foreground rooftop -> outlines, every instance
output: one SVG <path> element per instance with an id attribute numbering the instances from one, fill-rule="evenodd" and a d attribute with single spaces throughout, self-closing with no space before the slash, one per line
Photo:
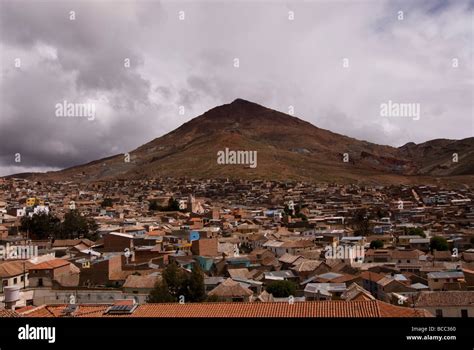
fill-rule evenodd
<path id="1" fill-rule="evenodd" d="M 287 303 L 282 302 L 250 303 L 225 302 L 207 303 L 191 303 L 183 304 L 175 303 L 153 304 L 145 304 L 137 305 L 121 312 L 111 312 L 112 304 L 92 304 L 76 305 L 72 314 L 64 311 L 71 307 L 67 305 L 42 305 L 19 313 L 23 317 L 146 317 L 169 318 L 189 318 L 198 317 L 221 318 L 287 317 L 294 318 L 329 317 L 367 317 L 371 318 L 390 317 L 432 317 L 431 313 L 423 309 L 400 307 L 382 302 L 378 300 L 361 300 L 357 301 L 318 301 Z M 11 317 L 11 312 L 3 315 L 0 311 L 0 316 Z"/>

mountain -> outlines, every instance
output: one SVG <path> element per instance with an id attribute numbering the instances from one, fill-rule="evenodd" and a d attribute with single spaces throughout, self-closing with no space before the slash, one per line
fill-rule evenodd
<path id="1" fill-rule="evenodd" d="M 458 141 L 448 140 L 434 140 L 418 145 L 410 143 L 398 148 L 362 141 L 319 128 L 296 117 L 285 114 L 242 99 L 237 99 L 231 103 L 216 107 L 182 125 L 173 131 L 130 152 L 130 161 L 126 163 L 124 154 L 117 155 L 59 171 L 34 176 L 39 178 L 62 179 L 75 178 L 90 181 L 112 179 L 126 179 L 160 177 L 225 178 L 258 178 L 283 180 L 287 179 L 332 182 L 401 183 L 423 181 L 431 176 L 473 175 L 474 137 Z M 250 165 L 218 164 L 217 154 L 226 150 L 257 151 L 257 165 L 254 169 Z M 459 163 L 449 161 L 455 152 L 459 152 Z"/>

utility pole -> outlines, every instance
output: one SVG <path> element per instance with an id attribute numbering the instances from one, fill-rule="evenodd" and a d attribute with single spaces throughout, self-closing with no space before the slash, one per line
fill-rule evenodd
<path id="1" fill-rule="evenodd" d="M 23 280 L 24 284 L 23 288 L 26 289 L 26 261 L 23 261 Z"/>

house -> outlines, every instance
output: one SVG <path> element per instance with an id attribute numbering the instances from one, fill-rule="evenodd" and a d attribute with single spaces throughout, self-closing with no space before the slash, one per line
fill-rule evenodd
<path id="1" fill-rule="evenodd" d="M 75 274 L 79 281 L 79 274 L 80 270 L 70 262 L 66 260 L 62 259 L 51 259 L 40 263 L 30 266 L 29 271 L 30 287 L 49 287 L 53 286 L 54 281 L 58 282 Z"/>
<path id="2" fill-rule="evenodd" d="M 270 240 L 263 244 L 263 247 L 268 249 L 275 253 L 279 257 L 283 256 L 286 252 L 292 255 L 297 255 L 302 252 L 309 250 L 314 247 L 314 243 L 310 240 L 301 239 L 299 240 L 282 241 Z"/>
<path id="3" fill-rule="evenodd" d="M 282 265 L 282 269 L 288 269 L 294 265 L 298 260 L 303 259 L 304 259 L 303 256 L 299 255 L 294 255 L 286 253 L 284 254 L 278 258 L 278 260 Z"/>
<path id="4" fill-rule="evenodd" d="M 389 276 L 385 276 L 376 282 L 377 284 L 377 289 L 375 297 L 379 300 L 388 302 L 392 299 L 391 294 L 394 293 L 411 293 L 416 291 L 416 290 L 394 278 Z"/>
<path id="5" fill-rule="evenodd" d="M 459 259 L 458 257 L 454 256 L 453 255 L 451 251 L 440 251 L 434 250 L 433 253 L 433 257 L 435 261 L 455 261 Z"/>
<path id="6" fill-rule="evenodd" d="M 131 234 L 115 232 L 111 232 L 103 236 L 104 242 L 104 251 L 109 252 L 122 252 L 126 249 L 133 250 L 133 240 L 134 236 Z"/>
<path id="7" fill-rule="evenodd" d="M 371 295 L 370 292 L 366 290 L 362 287 L 356 283 L 352 283 L 342 294 L 340 298 L 346 301 L 359 300 L 375 300 L 374 296 Z"/>
<path id="8" fill-rule="evenodd" d="M 427 310 L 437 317 L 474 317 L 474 293 L 467 291 L 424 291 L 419 293 L 414 303 L 414 307 L 420 307 Z"/>
<path id="9" fill-rule="evenodd" d="M 322 264 L 325 265 L 325 263 L 321 261 L 315 260 L 306 259 L 302 258 L 304 259 L 298 259 L 294 265 L 290 268 L 300 279 L 302 281 L 306 279 L 310 276 L 315 274 L 318 269 Z"/>
<path id="10" fill-rule="evenodd" d="M 161 276 L 154 274 L 150 274 L 145 276 L 137 275 L 130 275 L 126 278 L 125 282 L 122 287 L 122 288 L 125 293 L 138 294 L 149 294 L 153 289 L 158 281 L 161 280 Z"/>
<path id="11" fill-rule="evenodd" d="M 464 275 L 462 271 L 443 271 L 439 272 L 431 272 L 427 274 L 428 284 L 431 291 L 437 291 L 448 290 L 448 288 L 456 288 L 456 284 L 460 290 L 461 286 L 461 283 L 464 278 Z"/>
<path id="12" fill-rule="evenodd" d="M 216 297 L 219 301 L 238 302 L 250 302 L 250 297 L 254 294 L 250 289 L 241 285 L 240 283 L 228 278 L 208 293 L 208 296 L 212 297 Z"/>
<path id="13" fill-rule="evenodd" d="M 74 261 L 80 268 L 80 280 L 79 285 L 87 287 L 96 286 L 118 286 L 125 282 L 127 275 L 122 274 L 122 259 L 121 255 L 104 255 L 98 259 L 90 261 L 85 259 Z M 134 273 L 131 270 L 129 274 Z"/>
<path id="14" fill-rule="evenodd" d="M 364 258 L 364 262 L 369 263 L 379 263 L 377 262 L 387 263 L 391 261 L 392 257 L 391 251 L 386 249 L 368 249 L 365 253 Z"/>
<path id="15" fill-rule="evenodd" d="M 218 255 L 218 239 L 216 238 L 200 238 L 200 239 L 192 241 L 191 250 L 191 251 L 193 255 L 204 256 L 214 257 Z"/>
<path id="16" fill-rule="evenodd" d="M 304 289 L 304 295 L 307 300 L 323 300 L 340 299 L 342 294 L 346 291 L 346 285 L 343 283 L 307 283 Z"/>
<path id="17" fill-rule="evenodd" d="M 363 271 L 360 275 L 360 276 L 362 280 L 362 286 L 365 290 L 369 291 L 372 295 L 376 297 L 377 295 L 378 287 L 377 282 L 385 277 L 384 275 L 375 272 L 367 271 Z"/>
<path id="18" fill-rule="evenodd" d="M 264 272 L 264 280 L 267 281 L 279 281 L 284 280 L 297 281 L 298 277 L 294 275 L 294 273 L 290 270 L 282 270 L 278 271 L 274 271 Z"/>
<path id="19" fill-rule="evenodd" d="M 328 272 L 315 276 L 314 277 L 314 281 L 321 283 L 343 283 L 346 285 L 351 285 L 349 284 L 360 282 L 361 278 L 358 276 L 350 274 L 333 272 Z"/>
<path id="20" fill-rule="evenodd" d="M 14 260 L 16 261 L 7 261 L 0 263 L 0 292 L 4 293 L 3 292 L 3 288 L 9 286 L 29 287 L 29 274 L 28 269 L 32 264 L 28 261 Z"/>
<path id="21" fill-rule="evenodd" d="M 411 238 L 409 241 L 409 245 L 410 249 L 419 250 L 424 252 L 428 252 L 430 249 L 430 239 L 428 238 L 423 238 L 419 237 L 421 238 Z"/>
<path id="22" fill-rule="evenodd" d="M 204 280 L 205 289 L 206 293 L 207 293 L 215 288 L 220 284 L 225 281 L 225 278 L 223 277 L 218 276 L 216 277 L 205 277 Z"/>
<path id="23" fill-rule="evenodd" d="M 346 317 L 354 318 L 417 317 L 434 317 L 431 313 L 424 309 L 401 307 L 374 300 L 334 301 L 314 301 L 289 303 L 275 302 L 255 302 L 233 303 L 222 302 L 208 303 L 189 303 L 141 304 L 128 308 L 124 308 L 115 312 L 110 312 L 112 304 L 96 304 L 92 305 L 78 304 L 74 316 L 79 317 L 97 318 L 116 317 L 118 312 L 121 317 L 192 318 L 212 318 L 257 318 L 277 317 L 282 318 L 313 318 L 318 317 L 323 318 Z M 47 304 L 27 309 L 20 314 L 23 318 L 34 317 L 63 317 L 68 306 L 63 304 Z M 3 313 L 4 316 L 11 317 L 16 315 L 11 313 Z"/>
<path id="24" fill-rule="evenodd" d="M 414 263 L 419 261 L 421 256 L 425 254 L 421 251 L 417 250 L 393 250 L 391 256 L 391 261 L 392 263 L 401 264 L 409 264 Z"/>

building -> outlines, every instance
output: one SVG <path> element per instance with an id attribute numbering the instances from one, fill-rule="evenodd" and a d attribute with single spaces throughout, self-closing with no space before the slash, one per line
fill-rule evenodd
<path id="1" fill-rule="evenodd" d="M 191 250 L 192 254 L 195 255 L 204 256 L 208 256 L 213 257 L 218 255 L 218 242 L 217 238 L 200 238 L 200 239 L 192 241 Z"/>
<path id="2" fill-rule="evenodd" d="M 28 269 L 32 264 L 27 261 L 6 261 L 0 264 L 0 292 L 4 293 L 3 292 L 3 288 L 8 286 L 12 286 L 29 287 L 29 276 Z"/>
<path id="3" fill-rule="evenodd" d="M 64 276 L 68 276 L 72 273 L 77 273 L 77 280 L 79 277 L 79 269 L 74 266 L 73 264 L 66 260 L 60 259 L 53 259 L 34 265 L 32 265 L 29 269 L 30 287 L 50 287 L 53 285 L 53 281 L 60 281 Z"/>
<path id="4" fill-rule="evenodd" d="M 400 307 L 375 300 L 356 300 L 352 301 L 317 301 L 288 303 L 278 302 L 255 302 L 233 303 L 224 302 L 206 303 L 187 303 L 183 304 L 175 303 L 131 305 L 127 308 L 113 308 L 114 304 L 94 304 L 88 305 L 78 304 L 73 313 L 67 316 L 72 317 L 139 317 L 182 318 L 198 317 L 203 318 L 254 318 L 258 317 L 262 318 L 275 317 L 285 318 L 350 317 L 384 318 L 389 317 L 434 317 L 431 313 L 424 309 Z M 45 304 L 25 311 L 20 314 L 24 317 L 64 317 L 68 305 L 51 305 Z M 1 316 L 11 317 L 11 313 L 2 313 Z"/>
<path id="5" fill-rule="evenodd" d="M 254 294 L 249 288 L 245 287 L 240 283 L 229 278 L 223 282 L 216 287 L 208 293 L 208 296 L 212 296 L 216 297 L 219 301 L 236 302 L 250 302 L 250 297 Z"/>
<path id="6" fill-rule="evenodd" d="M 437 317 L 474 317 L 474 292 L 466 291 L 424 291 L 419 293 L 414 304 L 417 308 L 420 307 L 427 310 Z"/>
<path id="7" fill-rule="evenodd" d="M 461 283 L 464 278 L 464 275 L 462 271 L 443 271 L 439 272 L 431 272 L 427 274 L 428 284 L 431 291 L 438 291 L 445 290 L 455 287 Z M 459 289 L 460 285 L 459 287 L 455 289 Z"/>

